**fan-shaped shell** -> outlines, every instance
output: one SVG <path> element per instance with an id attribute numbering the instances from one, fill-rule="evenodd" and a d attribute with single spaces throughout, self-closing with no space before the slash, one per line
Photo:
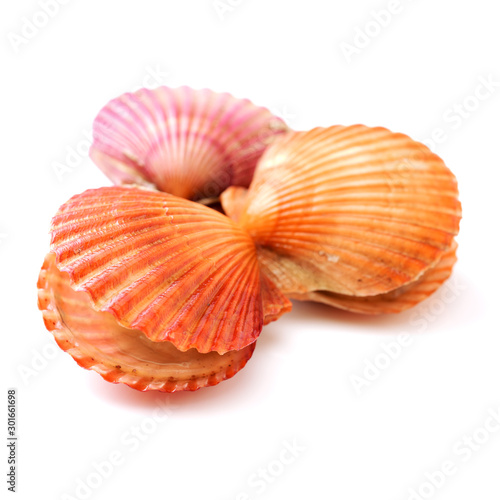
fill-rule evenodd
<path id="1" fill-rule="evenodd" d="M 439 157 L 405 135 L 393 133 L 385 129 L 357 125 L 314 129 L 308 132 L 292 132 L 278 140 L 263 154 L 248 192 L 226 197 L 228 203 L 246 196 L 244 208 L 225 206 L 228 213 L 236 213 L 241 226 L 251 234 L 259 249 L 262 261 L 273 266 L 272 274 L 281 276 L 277 283 L 285 294 L 304 294 L 319 290 L 345 295 L 363 297 L 385 294 L 419 279 L 449 250 L 458 231 L 461 211 L 455 178 Z"/>
<path id="2" fill-rule="evenodd" d="M 263 323 L 273 320 L 291 308 L 289 301 L 260 272 L 254 244 L 249 235 L 224 215 L 202 205 L 165 193 L 129 187 L 111 187 L 87 191 L 72 198 L 60 208 L 52 223 L 52 251 L 56 254 L 58 270 L 67 272 L 74 290 L 88 293 L 96 310 L 110 312 L 123 327 L 140 330 L 151 341 L 169 341 L 182 352 L 194 348 L 203 353 L 214 351 L 221 353 L 241 349 L 253 343 L 260 333 Z"/>
<path id="3" fill-rule="evenodd" d="M 109 102 L 99 113 L 94 122 L 94 139 L 89 156 L 115 184 L 129 183 L 154 186 L 159 190 L 193 200 L 216 197 L 229 185 L 249 186 L 257 161 L 267 146 L 279 135 L 288 129 L 285 123 L 265 108 L 255 106 L 248 99 L 238 99 L 227 93 L 218 93 L 207 90 L 194 90 L 188 87 L 173 88 L 162 87 L 152 90 L 142 89 L 134 93 L 127 93 Z"/>
<path id="4" fill-rule="evenodd" d="M 89 296 L 85 292 L 72 290 L 68 273 L 57 270 L 54 253 L 49 253 L 44 262 L 38 281 L 38 304 L 43 313 L 44 321 L 48 330 L 52 332 L 59 346 L 73 357 L 80 366 L 94 370 L 109 382 L 120 382 L 140 391 L 155 390 L 170 392 L 185 390 L 195 390 L 203 387 L 215 385 L 232 376 L 245 366 L 255 347 L 255 343 L 238 351 L 230 351 L 223 355 L 214 352 L 202 354 L 193 348 L 181 353 L 171 342 L 155 342 L 149 339 L 140 330 L 128 329 L 119 325 L 112 313 L 95 311 Z"/>

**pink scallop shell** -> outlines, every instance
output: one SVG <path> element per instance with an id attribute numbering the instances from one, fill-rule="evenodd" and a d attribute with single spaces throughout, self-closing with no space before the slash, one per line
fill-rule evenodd
<path id="1" fill-rule="evenodd" d="M 268 145 L 278 136 L 288 130 L 286 124 L 267 109 L 256 106 L 246 99 L 238 99 L 227 93 L 218 93 L 208 90 L 194 90 L 188 87 L 171 88 L 161 87 L 153 90 L 142 89 L 134 93 L 126 93 L 108 103 L 99 113 L 94 122 L 94 140 L 89 154 L 100 169 L 116 184 L 130 183 L 151 186 L 178 196 L 195 200 L 216 197 L 230 185 L 249 186 L 258 160 Z"/>

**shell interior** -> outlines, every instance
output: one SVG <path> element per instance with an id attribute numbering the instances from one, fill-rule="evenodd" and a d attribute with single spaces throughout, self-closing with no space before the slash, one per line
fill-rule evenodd
<path id="1" fill-rule="evenodd" d="M 183 390 L 195 390 L 202 387 L 214 385 L 232 376 L 243 367 L 251 356 L 255 347 L 255 343 L 239 351 L 230 351 L 223 355 L 213 352 L 203 354 L 194 349 L 190 349 L 184 352 L 180 351 L 169 341 L 155 342 L 147 338 L 140 330 L 125 328 L 118 323 L 112 314 L 95 310 L 89 297 L 85 292 L 73 290 L 67 273 L 58 270 L 54 253 L 48 253 L 39 277 L 39 307 L 42 311 L 46 328 L 52 332 L 59 346 L 73 357 L 82 367 L 96 371 L 108 381 L 124 383 L 135 389 L 143 391 L 152 389 L 168 392 Z"/>

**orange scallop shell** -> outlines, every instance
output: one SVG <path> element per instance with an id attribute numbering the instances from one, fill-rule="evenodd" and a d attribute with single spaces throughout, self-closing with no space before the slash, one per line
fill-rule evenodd
<path id="1" fill-rule="evenodd" d="M 140 330 L 151 341 L 170 341 L 178 350 L 185 351 L 194 348 L 201 353 L 216 351 L 220 354 L 241 349 L 255 342 L 264 323 L 275 319 L 291 308 L 290 304 L 272 282 L 261 275 L 255 246 L 249 235 L 224 215 L 202 205 L 165 193 L 130 187 L 110 187 L 87 191 L 72 198 L 60 208 L 52 223 L 52 250 L 56 255 L 58 270 L 68 273 L 73 289 L 88 293 L 96 310 L 111 313 L 122 327 Z"/>
<path id="2" fill-rule="evenodd" d="M 368 297 L 385 294 L 416 281 L 439 262 L 452 246 L 454 236 L 458 233 L 461 210 L 455 178 L 440 158 L 423 145 L 402 134 L 393 133 L 385 129 L 356 125 L 314 129 L 307 132 L 292 132 L 277 140 L 262 156 L 248 192 L 233 190 L 222 196 L 225 210 L 252 236 L 257 245 L 261 264 L 267 266 L 282 292 L 293 297 L 319 291 L 354 297 Z"/>

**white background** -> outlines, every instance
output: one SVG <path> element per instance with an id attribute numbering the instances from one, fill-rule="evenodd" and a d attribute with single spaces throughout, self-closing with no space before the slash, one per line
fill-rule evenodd
<path id="1" fill-rule="evenodd" d="M 423 499 L 500 499 L 500 430 L 483 430 L 489 414 L 500 410 L 498 253 L 500 98 L 499 82 L 479 102 L 473 97 L 482 79 L 500 82 L 500 14 L 496 0 L 403 0 L 387 26 L 380 27 L 373 14 L 395 5 L 387 0 L 286 1 L 282 0 L 222 0 L 218 11 L 211 0 L 181 1 L 70 0 L 29 39 L 19 42 L 26 19 L 44 23 L 37 0 L 4 2 L 0 18 L 2 70 L 0 102 L 2 149 L 0 234 L 2 329 L 2 384 L 18 388 L 18 499 L 64 499 L 85 497 L 80 481 L 91 480 L 90 499 L 142 498 L 187 500 L 302 499 L 406 500 L 413 488 Z M 59 206 L 74 194 L 110 183 L 87 157 L 79 157 L 59 180 L 53 164 L 65 163 L 69 149 L 88 149 L 86 135 L 97 112 L 109 99 L 143 85 L 206 87 L 248 98 L 281 114 L 293 128 L 360 123 L 385 126 L 423 141 L 438 135 L 441 140 L 432 147 L 457 175 L 464 214 L 459 237 L 459 259 L 450 285 L 418 307 L 398 316 L 366 318 L 317 305 L 294 304 L 294 312 L 265 328 L 252 359 L 242 372 L 217 387 L 173 395 L 145 394 L 107 383 L 96 374 L 79 368 L 70 356 L 56 349 L 36 306 L 36 279 L 48 245 L 48 222 Z M 368 363 L 384 363 L 384 347 L 406 331 L 412 340 L 391 363 L 356 390 Z M 96 475 L 93 463 L 108 460 L 111 453 L 122 457 L 107 479 Z M 433 476 L 444 484 L 438 488 L 424 484 L 446 461 L 454 463 L 453 475 Z M 172 408 L 160 424 L 152 421 L 159 401 L 167 401 Z M 297 457 L 280 466 L 286 442 L 298 448 Z M 135 426 L 147 431 L 142 442 L 131 440 Z M 341 47 L 355 46 L 349 62 Z M 464 444 L 467 434 L 485 444 Z M 468 117 L 456 118 L 465 100 Z M 255 481 L 262 469 L 271 480 Z M 6 447 L 0 458 L 6 464 Z"/>

